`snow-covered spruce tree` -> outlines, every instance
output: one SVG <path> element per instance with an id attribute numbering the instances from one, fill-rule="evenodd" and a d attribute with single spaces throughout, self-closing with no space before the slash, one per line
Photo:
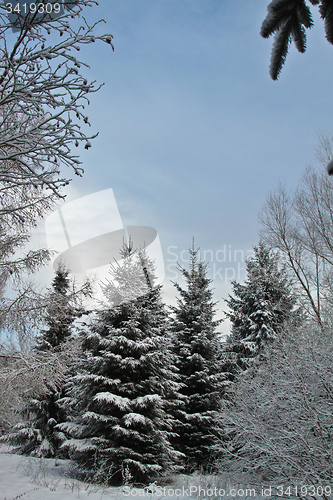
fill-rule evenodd
<path id="1" fill-rule="evenodd" d="M 233 293 L 227 301 L 230 311 L 225 314 L 231 321 L 231 334 L 229 340 L 233 347 L 233 351 L 242 353 L 245 357 L 257 354 L 265 345 L 274 339 L 286 320 L 290 320 L 297 301 L 295 292 L 292 288 L 288 276 L 283 268 L 279 267 L 278 255 L 274 253 L 260 241 L 258 247 L 254 247 L 254 256 L 246 260 L 247 277 L 243 285 L 232 281 Z"/>
<path id="2" fill-rule="evenodd" d="M 77 368 L 77 373 L 70 381 L 68 395 L 62 403 L 72 410 L 72 419 L 59 425 L 59 429 L 68 435 L 68 439 L 62 446 L 81 467 L 85 473 L 92 473 L 94 481 L 110 484 L 127 483 L 145 483 L 165 473 L 180 469 L 176 465 L 183 456 L 169 444 L 173 433 L 173 422 L 169 413 L 177 402 L 179 385 L 177 378 L 174 358 L 170 348 L 170 333 L 168 329 L 165 309 L 161 300 L 161 287 L 153 285 L 153 274 L 151 266 L 143 252 L 134 252 L 131 243 L 122 248 L 122 261 L 111 266 L 111 280 L 104 284 L 103 291 L 107 303 L 84 334 L 83 347 L 83 357 Z"/>
<path id="3" fill-rule="evenodd" d="M 80 289 L 76 290 L 74 285 L 69 278 L 69 270 L 60 264 L 56 271 L 55 276 L 52 282 L 52 290 L 47 299 L 47 305 L 45 322 L 47 327 L 37 341 L 37 350 L 47 350 L 51 348 L 55 348 L 65 341 L 72 333 L 72 327 L 74 320 L 84 314 L 85 310 L 82 304 L 82 297 L 91 295 L 91 289 L 90 284 L 87 280 Z"/>
<path id="4" fill-rule="evenodd" d="M 210 287 L 211 280 L 207 276 L 207 265 L 201 261 L 193 242 L 192 249 L 189 249 L 190 259 L 189 269 L 179 268 L 186 281 L 187 288 L 183 289 L 178 283 L 174 284 L 180 296 L 177 300 L 179 305 L 172 308 L 174 316 L 172 320 L 172 327 L 175 334 L 175 349 L 178 359 L 178 366 L 183 386 L 181 390 L 185 406 L 176 410 L 177 422 L 175 428 L 178 435 L 175 439 L 175 446 L 185 454 L 188 472 L 197 468 L 208 468 L 212 461 L 212 448 L 218 428 L 217 423 L 217 412 L 219 408 L 221 391 L 223 386 L 219 359 L 220 343 L 216 329 L 221 320 L 214 320 L 215 310 L 215 304 L 213 300 L 213 293 Z"/>
<path id="5" fill-rule="evenodd" d="M 65 436 L 55 428 L 56 424 L 63 421 L 65 417 L 64 411 L 57 403 L 58 399 L 64 396 L 63 390 L 64 376 L 56 383 L 46 383 L 43 392 L 31 399 L 24 407 L 22 414 L 25 420 L 17 424 L 11 433 L 5 436 L 5 440 L 14 446 L 17 453 L 47 457 L 53 457 L 59 455 L 59 447 Z M 90 283 L 85 283 L 81 289 L 75 291 L 68 276 L 70 271 L 59 265 L 52 283 L 52 289 L 46 299 L 46 315 L 45 322 L 47 327 L 37 340 L 37 345 L 35 349 L 36 356 L 45 355 L 62 347 L 71 336 L 75 319 L 83 314 L 84 310 L 81 303 L 81 296 L 90 294 Z M 72 344 L 68 344 L 68 349 L 73 348 Z"/>

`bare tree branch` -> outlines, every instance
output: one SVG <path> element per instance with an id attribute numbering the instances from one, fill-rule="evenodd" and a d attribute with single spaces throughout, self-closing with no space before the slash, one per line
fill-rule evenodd
<path id="1" fill-rule="evenodd" d="M 98 2 L 94 0 L 77 0 L 69 2 L 65 0 L 64 9 L 58 17 L 46 16 L 38 17 L 35 13 L 17 18 L 19 29 L 13 32 L 13 24 L 9 21 L 6 4 L 0 4 L 0 327 L 7 323 L 4 319 L 8 311 L 26 302 L 27 291 L 23 289 L 21 298 L 7 301 L 5 297 L 8 284 L 15 287 L 25 272 L 32 273 L 49 260 L 49 253 L 46 249 L 26 251 L 25 246 L 30 238 L 30 231 L 52 208 L 57 200 L 63 197 L 62 188 L 71 181 L 69 175 L 63 173 L 64 167 L 69 167 L 72 173 L 81 176 L 83 171 L 79 157 L 73 150 L 81 144 L 87 149 L 91 147 L 91 141 L 98 134 L 89 132 L 90 123 L 86 109 L 89 104 L 90 95 L 102 88 L 95 80 L 89 81 L 85 75 L 88 64 L 77 57 L 81 48 L 95 42 L 107 43 L 113 51 L 112 34 L 98 34 L 103 20 L 89 24 L 83 14 Z"/>
<path id="2" fill-rule="evenodd" d="M 61 347 L 44 352 L 25 354 L 18 352 L 2 352 L 0 356 L 0 426 L 7 427 L 12 426 L 16 415 L 29 399 L 50 393 L 50 391 L 58 389 L 63 383 L 66 375 L 77 358 L 81 349 L 81 341 L 79 336 L 66 341 Z"/>
<path id="3" fill-rule="evenodd" d="M 222 461 L 231 470 L 254 474 L 258 479 L 269 481 L 273 486 L 287 480 L 289 485 L 329 485 L 332 472 L 332 415 L 333 395 L 332 360 L 332 329 L 323 330 L 310 323 L 297 328 L 288 326 L 275 344 L 267 350 L 265 359 L 258 365 L 242 374 L 229 391 L 230 401 L 226 402 L 222 417 L 229 432 L 230 440 L 220 445 L 224 455 Z"/>

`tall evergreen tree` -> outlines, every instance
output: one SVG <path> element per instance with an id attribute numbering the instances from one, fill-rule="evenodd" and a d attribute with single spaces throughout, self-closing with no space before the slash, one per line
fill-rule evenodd
<path id="1" fill-rule="evenodd" d="M 233 295 L 229 295 L 229 299 L 226 301 L 230 309 L 226 314 L 231 321 L 231 342 L 248 348 L 255 353 L 259 352 L 265 344 L 273 340 L 286 320 L 291 318 L 292 312 L 295 307 L 297 300 L 289 279 L 284 269 L 279 267 L 277 254 L 272 253 L 261 241 L 258 246 L 254 248 L 254 256 L 246 261 L 247 277 L 243 285 L 232 281 Z"/>
<path id="2" fill-rule="evenodd" d="M 176 411 L 177 419 L 176 429 L 178 436 L 175 440 L 177 447 L 186 455 L 188 471 L 201 467 L 206 468 L 210 465 L 215 434 L 217 430 L 217 412 L 220 403 L 221 381 L 220 365 L 219 361 L 220 343 L 216 329 L 220 321 L 214 320 L 215 312 L 215 304 L 213 300 L 213 293 L 210 287 L 211 280 L 207 276 L 207 265 L 201 261 L 193 243 L 192 247 L 189 251 L 190 257 L 189 269 L 180 268 L 187 286 L 184 290 L 178 283 L 174 284 L 180 296 L 177 300 L 179 305 L 172 308 L 174 313 L 173 328 L 176 336 L 175 343 L 175 351 L 178 357 L 178 366 L 183 386 L 181 390 L 184 401 L 184 406 Z"/>
<path id="3" fill-rule="evenodd" d="M 40 395 L 30 400 L 23 410 L 22 414 L 25 420 L 16 425 L 13 430 L 14 431 L 4 438 L 14 446 L 17 453 L 47 457 L 53 457 L 58 455 L 60 445 L 66 437 L 56 427 L 57 423 L 62 422 L 65 418 L 64 410 L 58 406 L 58 399 L 64 395 L 62 386 L 55 387 L 50 385 L 48 392 Z M 52 283 L 52 288 L 46 299 L 46 315 L 45 320 L 46 328 L 37 340 L 37 345 L 35 349 L 37 355 L 59 348 L 71 335 L 74 320 L 85 311 L 79 303 L 79 297 L 82 293 L 89 294 L 91 289 L 87 283 L 79 292 L 71 290 L 71 282 L 69 278 L 69 270 L 59 265 Z"/>
<path id="4" fill-rule="evenodd" d="M 301 317 L 300 310 L 296 308 L 297 298 L 287 274 L 283 267 L 279 266 L 278 255 L 274 253 L 260 241 L 258 247 L 254 247 L 254 256 L 246 260 L 246 266 L 247 276 L 244 284 L 232 282 L 233 290 L 233 295 L 229 295 L 227 302 L 230 311 L 225 314 L 231 321 L 231 333 L 224 346 L 221 359 L 222 363 L 222 370 L 227 380 L 226 387 L 223 397 L 225 408 L 232 404 L 232 394 L 238 388 L 237 376 L 240 372 L 248 370 L 250 379 L 256 371 L 260 361 L 260 370 L 269 350 L 270 344 L 277 339 L 287 321 L 297 324 Z M 242 435 L 235 433 L 235 427 L 230 424 L 230 420 L 222 412 L 221 419 L 225 425 L 223 434 L 217 446 L 224 450 L 222 453 L 236 453 L 238 448 L 233 446 Z"/>
<path id="5" fill-rule="evenodd" d="M 173 422 L 169 414 L 171 407 L 177 403 L 177 392 L 179 385 L 170 346 L 170 335 L 166 319 L 166 313 L 161 298 L 161 287 L 154 286 L 151 266 L 142 252 L 134 252 L 130 244 L 122 249 L 123 261 L 110 267 L 111 279 L 102 288 L 108 307 L 98 313 L 96 318 L 86 334 L 83 344 L 84 355 L 78 367 L 78 374 L 72 378 L 67 399 L 63 403 L 72 409 L 72 418 L 58 427 L 70 437 L 62 446 L 69 450 L 70 456 L 87 472 L 92 472 L 96 481 L 114 484 L 125 482 L 144 483 L 165 472 L 176 469 L 176 464 L 182 456 L 169 443 L 173 433 Z"/>

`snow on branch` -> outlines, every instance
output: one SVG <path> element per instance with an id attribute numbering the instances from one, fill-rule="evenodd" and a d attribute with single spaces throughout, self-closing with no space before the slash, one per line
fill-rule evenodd
<path id="1" fill-rule="evenodd" d="M 3 351 L 0 355 L 0 426 L 4 426 L 11 425 L 13 421 L 13 413 L 18 412 L 27 400 L 50 392 L 57 389 L 63 383 L 65 376 L 80 352 L 81 348 L 81 343 L 79 338 L 75 338 L 67 341 L 59 348 L 51 349 L 46 352 L 41 352 L 28 354 L 24 354 L 20 352 L 7 352 Z"/>
<path id="2" fill-rule="evenodd" d="M 127 410 L 129 406 L 130 402 L 128 398 L 124 398 L 120 396 L 113 394 L 109 392 L 100 392 L 95 395 L 93 399 L 96 401 L 103 402 L 101 403 L 111 404 L 122 410 Z"/>
<path id="3" fill-rule="evenodd" d="M 46 20 L 40 23 L 32 24 L 25 19 L 15 41 L 10 31 L 10 27 L 4 6 L 0 6 L 0 184 L 5 191 L 13 183 L 17 186 L 34 186 L 45 188 L 59 196 L 61 187 L 68 183 L 68 179 L 60 175 L 61 166 L 69 166 L 77 176 L 83 173 L 78 155 L 72 153 L 72 147 L 83 143 L 86 148 L 90 147 L 90 141 L 98 134 L 87 134 L 83 129 L 90 125 L 85 108 L 89 103 L 89 96 L 102 87 L 94 81 L 90 81 L 80 72 L 80 68 L 89 66 L 72 54 L 80 51 L 81 46 L 100 41 L 107 43 L 113 48 L 111 34 L 95 35 L 95 29 L 103 20 L 90 26 L 82 14 L 83 8 L 91 6 L 96 2 L 78 0 L 74 9 L 65 12 L 59 18 Z"/>
<path id="4" fill-rule="evenodd" d="M 54 206 L 63 195 L 62 188 L 69 183 L 71 174 L 82 175 L 83 171 L 76 147 L 82 145 L 89 150 L 92 140 L 97 134 L 89 131 L 90 124 L 87 109 L 91 96 L 102 87 L 93 79 L 89 80 L 85 74 L 90 66 L 78 56 L 82 47 L 97 42 L 107 43 L 113 51 L 112 34 L 96 34 L 104 20 L 89 24 L 84 15 L 87 8 L 98 4 L 93 0 L 76 0 L 56 18 L 48 16 L 32 20 L 28 15 L 21 18 L 19 27 L 14 29 L 7 13 L 8 8 L 4 2 L 0 4 L 0 300 L 0 329 L 5 328 L 4 322 L 8 323 L 6 289 L 20 282 L 25 273 L 33 273 L 49 260 L 50 253 L 47 249 L 25 250 L 26 244 L 30 240 L 31 230 Z M 14 297 L 16 305 L 25 301 L 28 295 L 24 292 Z M 64 174 L 63 167 L 68 167 L 71 173 Z M 16 308 L 18 314 L 23 310 Z"/>

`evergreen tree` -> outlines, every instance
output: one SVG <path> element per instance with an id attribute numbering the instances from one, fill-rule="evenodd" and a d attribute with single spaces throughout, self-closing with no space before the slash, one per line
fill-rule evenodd
<path id="1" fill-rule="evenodd" d="M 291 286 L 290 281 L 284 269 L 279 267 L 277 254 L 272 253 L 261 241 L 258 247 L 254 247 L 254 256 L 246 261 L 247 277 L 244 284 L 232 282 L 234 296 L 229 294 L 229 298 L 226 302 L 231 310 L 225 314 L 230 318 L 232 324 L 230 340 L 233 345 L 233 351 L 238 350 L 244 354 L 257 353 L 269 342 L 275 339 L 278 332 L 286 320 L 290 319 L 297 300 Z"/>
<path id="2" fill-rule="evenodd" d="M 60 265 L 56 271 L 55 276 L 52 282 L 52 290 L 48 297 L 48 301 L 45 321 L 47 328 L 43 331 L 41 336 L 37 340 L 37 350 L 42 351 L 57 347 L 70 337 L 72 330 L 72 325 L 75 319 L 84 313 L 82 306 L 75 300 L 75 294 L 72 293 L 71 284 L 69 277 L 69 270 Z"/>
<path id="3" fill-rule="evenodd" d="M 78 367 L 78 374 L 72 378 L 65 404 L 72 409 L 72 418 L 58 427 L 70 437 L 62 446 L 68 450 L 70 455 L 87 473 L 92 472 L 95 481 L 111 484 L 118 484 L 124 482 L 145 483 L 165 472 L 175 470 L 181 454 L 173 449 L 170 442 L 173 432 L 173 422 L 168 413 L 177 402 L 178 383 L 170 346 L 170 333 L 167 325 L 165 309 L 161 300 L 161 287 L 154 286 L 151 265 L 143 253 L 134 252 L 131 244 L 122 248 L 123 261 L 110 267 L 111 280 L 104 284 L 103 291 L 109 307 L 100 311 L 85 336 L 83 347 L 84 355 Z"/>
<path id="4" fill-rule="evenodd" d="M 26 420 L 16 425 L 13 430 L 14 431 L 4 438 L 15 447 L 15 451 L 23 454 L 47 457 L 53 457 L 58 455 L 60 445 L 66 437 L 56 427 L 57 423 L 62 422 L 65 418 L 64 410 L 58 406 L 58 399 L 64 395 L 62 386 L 55 387 L 52 383 L 47 392 L 29 401 L 21 413 Z M 89 294 L 89 284 L 85 285 L 79 292 L 72 292 L 68 269 L 59 265 L 52 283 L 52 289 L 47 298 L 46 315 L 45 322 L 47 327 L 38 339 L 35 351 L 37 355 L 59 348 L 71 335 L 74 320 L 85 312 L 78 302 L 78 296 L 82 293 Z"/>
<path id="5" fill-rule="evenodd" d="M 212 454 L 212 448 L 217 430 L 217 411 L 219 407 L 223 376 L 220 371 L 219 355 L 220 351 L 220 343 L 216 329 L 220 322 L 214 319 L 215 312 L 212 292 L 209 288 L 211 281 L 207 276 L 207 265 L 199 259 L 198 250 L 193 248 L 189 250 L 190 258 L 189 270 L 180 267 L 181 272 L 186 281 L 187 288 L 183 289 L 179 284 L 173 283 L 180 295 L 177 307 L 172 308 L 174 313 L 173 328 L 176 336 L 175 345 L 175 351 L 178 356 L 178 366 L 183 386 L 181 390 L 184 401 L 184 406 L 176 411 L 177 419 L 176 429 L 178 436 L 175 440 L 177 447 L 186 455 L 188 471 L 201 467 L 206 468 L 211 464 Z"/>
<path id="6" fill-rule="evenodd" d="M 232 403 L 233 393 L 242 382 L 242 378 L 238 379 L 237 375 L 242 371 L 246 371 L 244 376 L 252 379 L 253 375 L 261 370 L 267 354 L 271 349 L 273 341 L 277 341 L 279 335 L 288 320 L 289 325 L 300 323 L 299 311 L 295 308 L 297 299 L 285 270 L 279 267 L 278 255 L 274 253 L 261 242 L 254 249 L 254 256 L 246 260 L 247 277 L 244 284 L 232 282 L 234 294 L 226 301 L 230 310 L 226 314 L 231 321 L 231 333 L 224 346 L 221 359 L 223 372 L 226 378 L 226 390 L 223 394 L 224 408 L 229 408 Z M 229 418 L 225 418 L 225 409 L 220 418 L 225 423 L 224 432 L 217 446 L 217 450 L 220 446 L 220 458 L 224 460 L 223 454 L 237 454 L 237 447 L 233 444 L 242 439 L 242 433 L 237 433 Z M 261 356 L 264 351 L 265 356 Z"/>

